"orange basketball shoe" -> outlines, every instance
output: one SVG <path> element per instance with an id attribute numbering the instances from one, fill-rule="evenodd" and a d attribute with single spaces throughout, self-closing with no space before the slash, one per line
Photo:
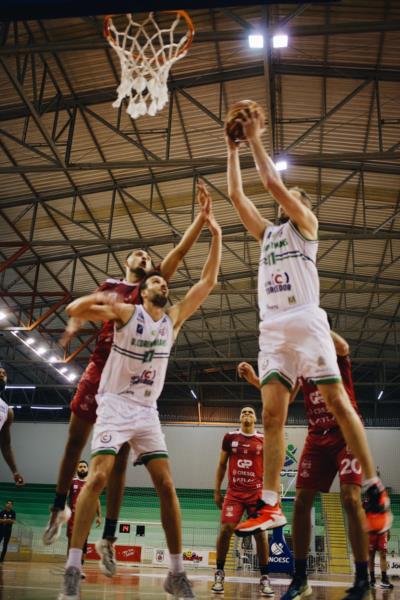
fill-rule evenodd
<path id="1" fill-rule="evenodd" d="M 267 504 L 260 500 L 256 504 L 256 511 L 245 521 L 239 524 L 235 529 L 235 534 L 240 537 L 245 537 L 245 536 L 269 529 L 273 529 L 277 527 L 283 526 L 288 522 L 282 511 L 279 503 L 277 503 L 273 506 Z"/>
<path id="2" fill-rule="evenodd" d="M 366 490 L 366 499 L 364 505 L 367 521 L 367 532 L 383 533 L 390 529 L 393 521 L 393 515 L 390 508 L 390 500 L 386 490 L 383 488 L 382 484 L 378 485 L 375 484 Z"/>

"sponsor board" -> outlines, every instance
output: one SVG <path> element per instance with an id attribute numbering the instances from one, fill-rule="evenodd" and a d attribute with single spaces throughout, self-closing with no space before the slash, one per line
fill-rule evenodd
<path id="1" fill-rule="evenodd" d="M 141 553 L 142 549 L 140 546 L 116 545 L 115 548 L 115 552 L 116 560 L 120 562 L 141 562 Z M 86 560 L 100 560 L 100 556 L 96 552 L 94 543 L 88 543 L 87 548 Z"/>
<path id="2" fill-rule="evenodd" d="M 293 556 L 287 544 L 284 536 L 282 527 L 279 527 L 272 530 L 272 535 L 269 540 L 269 546 L 270 554 L 268 564 L 270 572 L 287 573 L 293 573 Z"/>
<path id="3" fill-rule="evenodd" d="M 215 561 L 215 552 L 209 552 L 208 550 L 204 550 L 184 549 L 182 553 L 184 565 L 191 565 L 201 567 L 208 567 L 210 564 L 210 559 Z M 165 565 L 169 565 L 169 557 L 168 550 L 159 548 L 153 550 L 153 564 Z M 211 553 L 213 556 L 209 557 Z"/>

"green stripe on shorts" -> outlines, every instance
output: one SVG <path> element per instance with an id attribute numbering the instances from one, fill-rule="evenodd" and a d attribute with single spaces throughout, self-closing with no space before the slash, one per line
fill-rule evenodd
<path id="1" fill-rule="evenodd" d="M 315 384 L 313 385 L 324 384 L 341 383 L 342 381 L 340 377 L 335 376 L 333 377 L 322 379 L 312 379 L 312 382 Z"/>
<path id="2" fill-rule="evenodd" d="M 117 454 L 116 450 L 112 449 L 103 449 L 105 450 L 100 450 L 94 451 L 91 455 L 92 458 L 98 455 L 112 455 L 116 456 Z"/>
<path id="3" fill-rule="evenodd" d="M 139 457 L 141 462 L 146 465 L 150 460 L 163 458 L 164 459 L 168 459 L 168 453 L 166 452 L 159 451 L 157 452 L 151 453 L 147 453 Z"/>
<path id="4" fill-rule="evenodd" d="M 260 387 L 262 387 L 266 384 L 273 379 L 277 379 L 279 381 L 290 391 L 293 389 L 293 385 L 291 381 L 282 373 L 278 371 L 272 371 L 260 382 Z"/>

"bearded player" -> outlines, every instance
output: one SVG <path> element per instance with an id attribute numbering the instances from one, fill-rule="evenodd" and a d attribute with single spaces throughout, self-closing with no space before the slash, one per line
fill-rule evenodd
<path id="1" fill-rule="evenodd" d="M 71 516 L 67 524 L 68 551 L 69 551 L 72 534 L 77 502 L 80 494 L 86 482 L 88 473 L 88 462 L 85 460 L 80 460 L 77 468 L 76 477 L 73 478 L 70 489 L 67 501 L 68 501 L 68 505 L 71 511 Z M 98 501 L 96 515 L 96 527 L 101 526 L 101 507 L 99 499 Z M 83 547 L 82 558 L 81 564 L 84 565 L 84 560 L 87 550 L 87 540 L 86 540 Z M 85 579 L 85 575 L 82 570 L 81 574 L 81 578 Z"/>
<path id="2" fill-rule="evenodd" d="M 261 182 L 279 206 L 279 224 L 275 225 L 263 217 L 255 205 L 244 193 L 241 176 L 238 145 L 226 135 L 228 151 L 228 180 L 229 196 L 245 227 L 259 241 L 261 251 L 258 280 L 258 298 L 260 314 L 259 361 L 259 372 L 263 410 L 264 442 L 264 476 L 262 497 L 253 516 L 238 526 L 237 531 L 243 534 L 281 526 L 286 523 L 278 498 L 280 487 L 280 473 L 284 463 L 285 451 L 284 430 L 291 393 L 299 377 L 311 380 L 317 387 L 328 409 L 334 416 L 347 444 L 361 465 L 364 478 L 363 487 L 367 497 L 367 529 L 373 531 L 384 531 L 391 527 L 392 517 L 389 498 L 376 472 L 363 425 L 347 394 L 342 382 L 326 313 L 319 306 L 319 280 L 316 264 L 318 245 L 318 221 L 311 209 L 311 201 L 307 193 L 299 188 L 287 189 L 262 143 L 263 121 L 258 110 L 245 109 L 237 119 L 250 146 Z"/>
<path id="3" fill-rule="evenodd" d="M 47 545 L 58 539 L 63 523 L 67 522 L 70 516 L 70 510 L 66 503 L 66 499 L 77 464 L 96 420 L 96 396 L 102 372 L 110 352 L 113 339 L 113 323 L 109 321 L 103 324 L 93 353 L 78 385 L 76 393 L 71 403 L 71 416 L 67 441 L 60 468 L 55 498 L 49 521 L 43 535 L 43 543 Z M 103 574 L 112 577 L 116 571 L 113 544 L 116 539 L 116 527 L 123 495 L 126 468 L 129 452 L 129 444 L 124 444 L 119 453 L 110 477 L 107 493 L 107 512 L 102 540 L 97 543 L 96 548 L 101 557 Z M 114 293 L 127 304 L 140 304 L 139 288 L 141 281 L 153 268 L 149 254 L 140 248 L 129 253 L 125 261 L 126 275 L 123 281 L 108 278 L 98 291 Z M 204 184 L 198 182 L 198 201 L 202 209 L 177 245 L 162 261 L 159 268 L 162 275 L 168 280 L 173 276 L 183 258 L 197 239 L 206 220 L 205 208 L 210 209 L 211 198 Z M 72 317 L 69 322 L 64 340 L 64 344 L 74 335 L 83 323 L 82 319 Z"/>
<path id="4" fill-rule="evenodd" d="M 163 389 L 171 348 L 182 325 L 202 304 L 216 284 L 221 256 L 221 230 L 210 211 L 207 224 L 212 237 L 209 253 L 203 268 L 200 280 L 192 286 L 181 301 L 165 309 L 169 294 L 168 285 L 165 279 L 157 273 L 149 275 L 141 284 L 142 306 L 129 306 L 116 300 L 114 295 L 99 293 L 78 299 L 67 307 L 68 315 L 98 320 L 114 320 L 114 342 L 99 385 L 97 417 L 92 443 L 92 457 L 88 481 L 80 496 L 64 578 L 63 590 L 59 596 L 59 600 L 79 600 L 82 548 L 94 516 L 95 504 L 108 480 L 120 447 L 128 442 L 132 448 L 135 460 L 144 463 L 149 472 L 160 499 L 161 519 L 169 552 L 171 570 L 164 584 L 164 590 L 178 600 L 182 598 L 196 598 L 183 567 L 180 507 L 173 482 L 164 435 L 162 431 L 157 408 L 157 401 Z"/>
<path id="5" fill-rule="evenodd" d="M 362 477 L 360 464 L 348 448 L 335 418 L 329 411 L 317 387 L 306 379 L 301 379 L 291 394 L 290 402 L 294 401 L 300 387 L 302 388 L 308 421 L 308 432 L 298 466 L 295 501 L 292 528 L 292 535 L 295 563 L 295 572 L 288 589 L 281 600 L 299 600 L 311 595 L 312 591 L 307 579 L 306 567 L 311 538 L 311 512 L 314 499 L 318 492 L 328 493 L 335 477 L 339 473 L 341 498 L 347 516 L 349 537 L 355 563 L 355 583 L 346 593 L 345 600 L 364 600 L 369 597 L 368 564 L 368 544 L 365 529 L 365 518 L 361 498 Z M 352 376 L 349 347 L 345 339 L 331 330 L 342 380 L 353 407 L 358 412 Z M 239 374 L 256 387 L 260 387 L 259 380 L 253 368 L 247 363 L 240 363 Z"/>
<path id="6" fill-rule="evenodd" d="M 255 430 L 256 416 L 255 410 L 251 407 L 246 406 L 240 412 L 240 429 L 228 433 L 224 436 L 215 480 L 214 499 L 216 504 L 221 510 L 221 527 L 216 546 L 216 568 L 212 593 L 224 593 L 224 566 L 231 538 L 236 526 L 240 521 L 245 510 L 248 515 L 253 513 L 261 494 L 263 470 L 263 434 Z M 268 564 L 269 554 L 267 537 L 263 531 L 255 534 L 259 564 L 261 576 L 259 586 L 261 596 L 272 597 L 274 593 L 271 588 L 268 573 Z M 229 483 L 224 499 L 221 493 L 221 485 L 225 476 L 229 463 L 228 479 Z"/>

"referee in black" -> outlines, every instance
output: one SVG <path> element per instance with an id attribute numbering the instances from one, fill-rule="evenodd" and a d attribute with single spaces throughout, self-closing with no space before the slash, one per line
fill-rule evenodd
<path id="1" fill-rule="evenodd" d="M 3 546 L 2 551 L 0 557 L 0 562 L 3 562 L 6 554 L 8 545 L 11 535 L 12 527 L 15 522 L 16 518 L 16 514 L 13 508 L 13 502 L 10 500 L 8 500 L 4 508 L 0 513 L 0 543 L 3 542 Z"/>

